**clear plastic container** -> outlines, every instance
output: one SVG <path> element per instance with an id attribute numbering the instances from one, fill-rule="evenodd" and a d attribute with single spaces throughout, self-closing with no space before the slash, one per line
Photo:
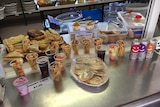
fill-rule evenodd
<path id="1" fill-rule="evenodd" d="M 140 39 L 143 31 L 143 29 L 145 25 L 145 18 L 142 14 L 137 12 L 133 12 L 130 14 L 129 14 L 125 12 L 118 12 L 118 16 L 117 20 L 121 23 L 128 29 L 128 33 L 127 38 L 135 38 Z M 139 22 L 135 21 L 135 16 L 138 15 L 142 16 L 140 20 L 138 21 Z"/>
<path id="2" fill-rule="evenodd" d="M 101 36 L 99 37 L 103 39 L 103 44 L 116 43 L 116 41 L 121 40 L 125 40 L 128 33 L 127 29 L 123 26 L 119 27 L 118 25 L 111 23 L 110 22 L 109 26 L 107 22 L 100 22 L 102 23 L 98 23 L 98 35 Z"/>

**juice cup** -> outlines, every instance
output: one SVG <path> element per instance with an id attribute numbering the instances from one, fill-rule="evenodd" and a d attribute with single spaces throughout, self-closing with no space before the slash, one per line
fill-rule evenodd
<path id="1" fill-rule="evenodd" d="M 42 78 L 44 78 L 49 76 L 49 64 L 48 57 L 44 56 L 41 56 L 37 58 L 36 61 L 39 66 L 42 76 Z"/>
<path id="2" fill-rule="evenodd" d="M 105 59 L 106 49 L 106 46 L 104 45 L 98 45 L 100 46 L 96 46 L 97 57 L 101 58 L 104 62 Z"/>
<path id="3" fill-rule="evenodd" d="M 28 94 L 29 93 L 28 84 L 28 79 L 25 77 L 20 77 L 16 79 L 13 81 L 13 84 L 16 88 L 20 95 L 20 96 L 24 96 Z"/>
<path id="4" fill-rule="evenodd" d="M 116 44 L 111 44 L 108 46 L 109 56 L 110 61 L 114 61 L 117 60 L 118 56 L 118 45 Z"/>

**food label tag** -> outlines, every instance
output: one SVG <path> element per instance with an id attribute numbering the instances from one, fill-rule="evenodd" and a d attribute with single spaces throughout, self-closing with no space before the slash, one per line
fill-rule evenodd
<path id="1" fill-rule="evenodd" d="M 40 88 L 52 82 L 50 78 L 51 77 L 46 77 L 48 78 L 44 78 L 35 82 L 31 83 L 28 85 L 29 91 L 30 92 Z"/>
<path id="2" fill-rule="evenodd" d="M 75 39 L 77 40 L 88 39 L 92 39 L 93 35 L 93 33 L 88 33 L 84 32 L 86 33 L 79 33 L 75 35 Z"/>

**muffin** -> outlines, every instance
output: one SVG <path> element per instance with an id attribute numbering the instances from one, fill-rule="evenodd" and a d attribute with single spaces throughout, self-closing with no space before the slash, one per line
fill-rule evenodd
<path id="1" fill-rule="evenodd" d="M 74 22 L 72 26 L 74 28 L 72 29 L 76 31 L 80 30 L 80 23 L 78 22 Z"/>
<path id="2" fill-rule="evenodd" d="M 92 30 L 94 27 L 94 23 L 89 21 L 88 23 L 87 21 L 85 25 L 87 30 Z"/>

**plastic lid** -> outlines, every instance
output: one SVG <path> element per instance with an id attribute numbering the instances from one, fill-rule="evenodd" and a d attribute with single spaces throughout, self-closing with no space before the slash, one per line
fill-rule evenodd
<path id="1" fill-rule="evenodd" d="M 20 77 L 16 79 L 15 79 L 13 83 L 14 86 L 20 86 L 26 84 L 28 81 L 29 80 L 25 77 Z"/>

